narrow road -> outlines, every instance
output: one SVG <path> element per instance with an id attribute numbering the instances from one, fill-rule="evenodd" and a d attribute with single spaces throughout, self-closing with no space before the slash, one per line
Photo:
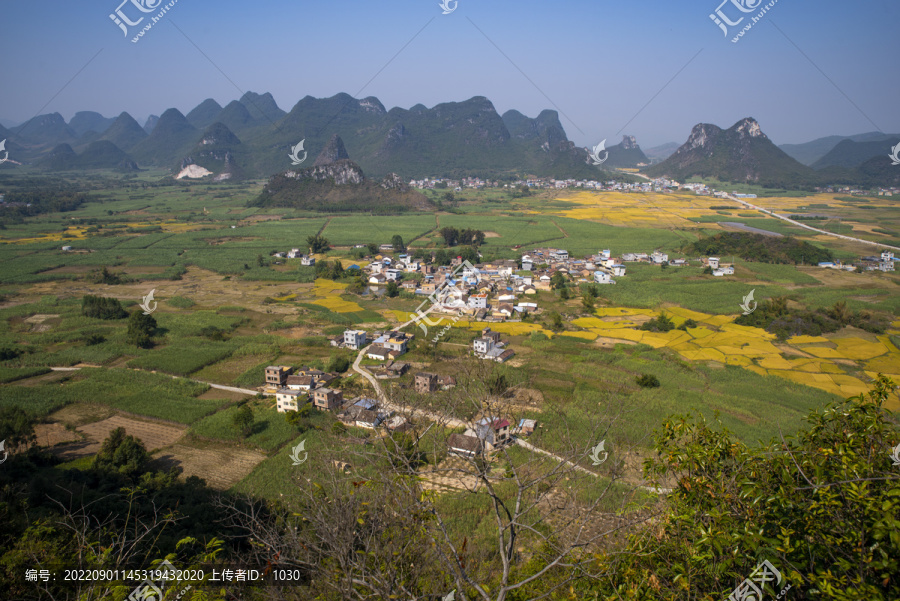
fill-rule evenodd
<path id="1" fill-rule="evenodd" d="M 456 418 L 452 418 L 423 410 L 395 404 L 390 402 L 377 379 L 360 364 L 370 345 L 360 351 L 353 365 L 353 369 L 371 383 L 376 392 L 378 399 L 384 407 L 393 411 L 404 411 L 409 412 L 411 417 L 425 418 L 438 423 L 442 423 L 452 427 L 459 427 L 470 428 L 471 424 Z M 569 466 L 576 470 L 591 476 L 598 478 L 598 474 L 569 461 L 562 457 L 537 447 L 515 436 L 514 440 L 516 444 L 530 451 L 544 455 Z M 671 493 L 671 489 L 656 488 L 638 485 L 638 487 L 656 494 Z M 413 323 L 416 319 L 412 319 L 394 328 L 398 330 Z M 436 307 L 432 306 L 425 314 L 431 312 Z"/>
<path id="2" fill-rule="evenodd" d="M 727 198 L 741 204 L 745 207 L 758 211 L 807 230 L 834 237 L 846 240 L 900 251 L 900 247 L 891 246 L 886 244 L 843 235 L 812 227 L 773 212 L 758 206 L 749 203 L 732 195 L 726 195 Z"/>
<path id="3" fill-rule="evenodd" d="M 170 376 L 174 379 L 186 379 L 193 382 L 209 385 L 212 388 L 233 392 L 251 395 L 256 395 L 260 391 L 254 390 L 217 384 L 210 382 L 187 378 L 182 378 L 179 376 Z M 52 371 L 66 372 L 77 371 L 81 369 L 80 367 L 50 367 Z M 140 372 L 144 370 L 136 370 Z"/>

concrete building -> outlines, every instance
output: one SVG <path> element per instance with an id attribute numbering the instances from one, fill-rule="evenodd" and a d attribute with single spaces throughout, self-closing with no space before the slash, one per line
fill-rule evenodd
<path id="1" fill-rule="evenodd" d="M 365 346 L 367 336 L 365 331 L 357 330 L 346 330 L 344 333 L 344 345 L 349 348 L 356 350 Z"/>
<path id="2" fill-rule="evenodd" d="M 424 394 L 436 391 L 437 389 L 438 381 L 438 377 L 436 374 L 422 372 L 415 374 L 415 389 L 417 393 Z"/>

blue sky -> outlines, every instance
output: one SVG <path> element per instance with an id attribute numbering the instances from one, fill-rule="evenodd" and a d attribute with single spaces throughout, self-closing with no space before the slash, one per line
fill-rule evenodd
<path id="1" fill-rule="evenodd" d="M 270 92 L 285 111 L 306 95 L 325 97 L 339 92 L 379 98 L 387 108 L 463 100 L 477 95 L 489 97 L 499 112 L 514 108 L 534 118 L 544 108 L 558 109 L 569 138 L 585 147 L 607 137 L 612 145 L 624 134 L 634 135 L 644 148 L 671 141 L 683 143 L 695 123 L 705 122 L 727 127 L 751 115 L 775 143 L 798 143 L 826 135 L 873 131 L 900 132 L 900 86 L 896 45 L 900 4 L 886 0 L 854 2 L 780 0 L 735 44 L 708 18 L 722 0 L 643 1 L 573 0 L 564 2 L 459 0 L 455 12 L 442 16 L 438 0 L 365 2 L 181 0 L 135 44 L 108 18 L 122 0 L 84 0 L 77 2 L 0 2 L 3 89 L 0 118 L 20 122 L 40 113 L 59 112 L 68 120 L 79 110 L 95 110 L 109 117 L 126 110 L 140 122 L 173 106 L 185 113 L 210 96 L 224 106 L 245 91 Z M 721 10 L 734 21 L 743 14 L 729 2 Z M 134 21 L 141 14 L 130 2 L 122 10 Z"/>

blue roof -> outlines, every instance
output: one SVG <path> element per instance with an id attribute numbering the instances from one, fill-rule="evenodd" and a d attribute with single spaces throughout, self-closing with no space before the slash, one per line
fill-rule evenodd
<path id="1" fill-rule="evenodd" d="M 371 410 L 373 408 L 377 405 L 377 401 L 373 399 L 363 398 L 356 402 L 353 406 L 358 406 L 363 408 L 367 410 Z"/>

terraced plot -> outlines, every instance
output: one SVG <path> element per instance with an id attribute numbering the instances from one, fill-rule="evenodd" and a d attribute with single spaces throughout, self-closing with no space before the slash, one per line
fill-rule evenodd
<path id="1" fill-rule="evenodd" d="M 266 458 L 264 454 L 254 451 L 241 449 L 226 445 L 211 445 L 200 448 L 177 444 L 153 457 L 165 469 L 176 466 L 183 469 L 182 477 L 196 476 L 206 480 L 207 484 L 216 489 L 224 490 L 229 488 L 251 473 L 256 466 Z"/>

